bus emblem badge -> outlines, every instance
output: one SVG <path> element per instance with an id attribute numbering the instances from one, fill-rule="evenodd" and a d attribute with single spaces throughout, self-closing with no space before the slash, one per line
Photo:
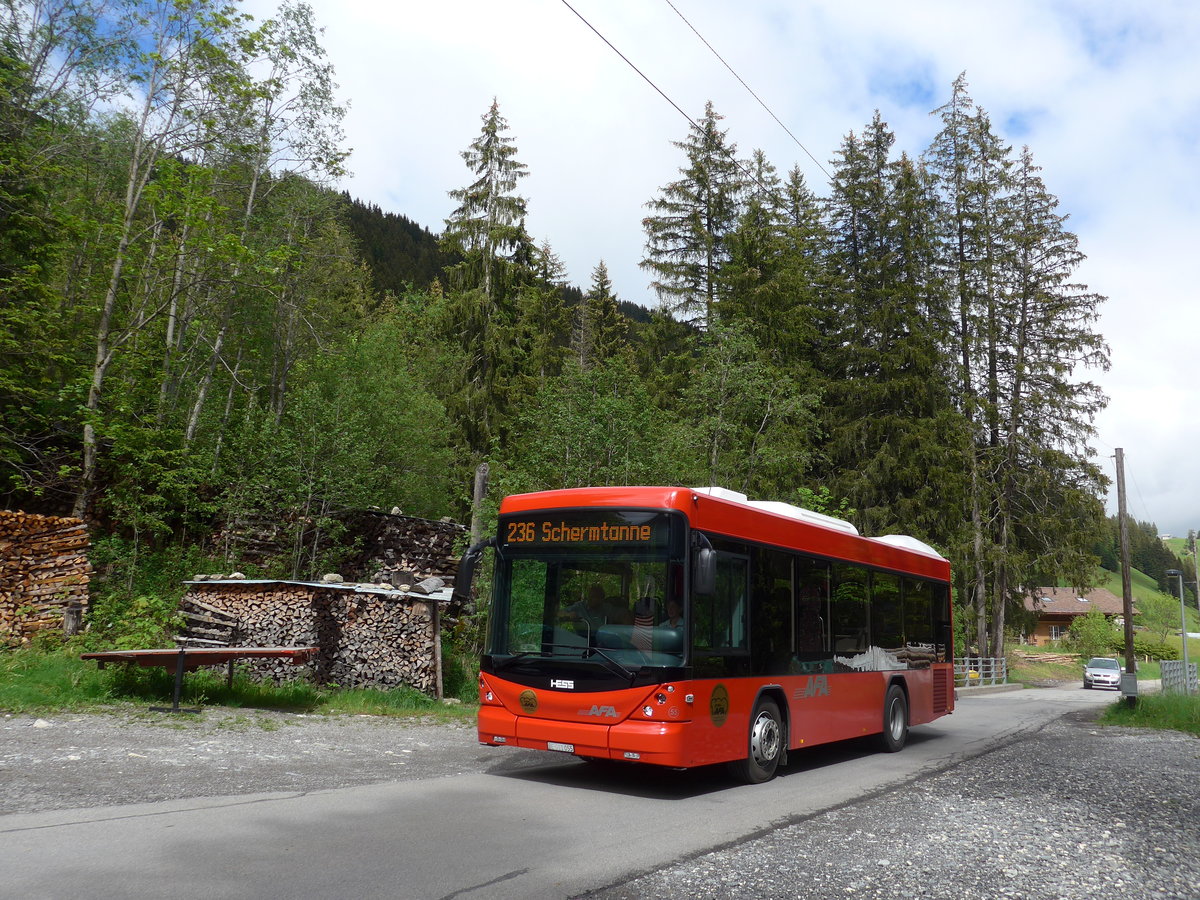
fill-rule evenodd
<path id="1" fill-rule="evenodd" d="M 537 694 L 531 690 L 525 690 L 518 696 L 518 701 L 523 711 L 527 713 L 532 713 L 536 711 L 538 706 Z"/>
<path id="2" fill-rule="evenodd" d="M 717 684 L 714 688 L 710 700 L 710 713 L 714 726 L 721 727 L 726 721 L 729 710 L 729 696 L 727 690 L 723 684 Z"/>

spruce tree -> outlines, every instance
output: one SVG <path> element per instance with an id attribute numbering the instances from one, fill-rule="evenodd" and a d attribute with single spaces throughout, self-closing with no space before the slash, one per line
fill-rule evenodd
<path id="1" fill-rule="evenodd" d="M 679 170 L 683 177 L 663 187 L 660 196 L 646 204 L 653 214 L 642 220 L 647 237 L 646 256 L 640 264 L 653 275 L 652 285 L 666 309 L 685 319 L 711 326 L 721 294 L 718 272 L 729 257 L 728 237 L 736 226 L 746 182 L 735 157 L 736 147 L 717 126 L 721 119 L 710 102 L 706 103 L 704 118 L 693 124 L 687 140 L 673 144 L 685 153 L 688 164 Z"/>
<path id="2" fill-rule="evenodd" d="M 618 300 L 612 289 L 612 285 L 605 262 L 601 260 L 592 272 L 592 283 L 582 302 L 576 309 L 575 324 L 572 339 L 572 355 L 581 370 L 586 371 L 614 357 L 628 346 L 628 322 L 618 309 Z"/>
<path id="3" fill-rule="evenodd" d="M 960 409 L 970 431 L 967 449 L 967 503 L 970 531 L 960 551 L 965 564 L 957 567 L 974 613 L 974 630 L 979 653 L 1001 655 L 1008 615 L 1032 581 L 1054 576 L 1085 584 L 1094 561 L 1091 555 L 1102 517 L 1098 496 L 1105 480 L 1089 459 L 1093 417 L 1105 400 L 1096 385 L 1077 379 L 1087 367 L 1107 367 L 1107 350 L 1094 328 L 1100 298 L 1070 280 L 1082 257 L 1027 151 L 1017 159 L 993 130 L 988 114 L 970 100 L 964 75 L 954 82 L 950 101 L 937 111 L 944 123 L 927 156 L 940 196 L 943 249 L 941 271 L 957 308 L 954 352 Z"/>
<path id="4" fill-rule="evenodd" d="M 483 454 L 503 428 L 512 399 L 512 377 L 519 364 L 515 361 L 517 319 L 539 306 L 537 298 L 518 299 L 516 294 L 534 278 L 536 250 L 525 229 L 526 200 L 515 193 L 519 179 L 527 176 L 527 167 L 517 159 L 517 149 L 495 99 L 483 117 L 480 134 L 461 155 L 474 179 L 468 186 L 448 192 L 460 204 L 447 220 L 442 242 L 444 250 L 458 254 L 463 261 L 449 271 L 451 292 L 446 301 L 445 336 L 461 345 L 467 363 L 458 383 L 452 386 L 448 407 L 460 426 L 468 446 L 477 454 Z M 525 312 L 517 312 L 518 302 Z"/>
<path id="5" fill-rule="evenodd" d="M 822 253 L 819 210 L 799 171 L 794 168 L 785 184 L 760 150 L 755 151 L 749 164 L 751 177 L 746 202 L 736 228 L 728 237 L 729 258 L 718 273 L 722 301 L 716 312 L 723 323 L 741 322 L 753 332 L 758 343 L 782 364 L 804 366 L 812 355 L 814 319 Z"/>
<path id="6" fill-rule="evenodd" d="M 1103 516 L 1098 497 L 1107 481 L 1090 458 L 1094 418 L 1106 401 L 1098 386 L 1078 378 L 1087 369 L 1108 367 L 1107 348 L 1095 328 L 1102 298 L 1071 280 L 1083 258 L 1075 235 L 1065 229 L 1065 218 L 1056 211 L 1057 201 L 1045 188 L 1028 148 L 1024 149 L 1012 175 L 1012 265 L 1007 278 L 998 322 L 997 406 L 1000 452 L 996 454 L 994 539 L 997 549 L 993 589 L 995 600 L 991 639 L 993 648 L 1002 648 L 1006 612 L 1032 572 L 1051 572 L 1073 584 L 1086 583 L 1094 563 L 1091 548 L 1102 527 Z"/>
<path id="7" fill-rule="evenodd" d="M 891 160 L 892 135 L 878 114 L 860 138 L 848 135 L 834 175 L 834 194 L 830 201 L 831 260 L 837 276 L 831 346 L 825 365 L 825 454 L 834 491 L 856 509 L 855 521 L 869 534 L 898 529 L 938 543 L 946 542 L 944 507 L 956 497 L 957 481 L 952 460 L 961 450 L 957 417 L 951 403 L 943 343 L 948 320 L 947 299 L 936 276 L 935 208 L 923 169 L 906 156 Z"/>
<path id="8" fill-rule="evenodd" d="M 494 100 L 482 119 L 483 125 L 479 135 L 461 155 L 475 179 L 466 187 L 449 191 L 449 196 L 460 203 L 446 221 L 442 240 L 444 250 L 462 255 L 463 261 L 456 269 L 452 286 L 461 290 L 480 289 L 489 303 L 496 302 L 509 279 L 505 277 L 510 264 L 532 245 L 525 229 L 526 200 L 516 193 L 518 181 L 528 174 L 527 167 L 516 158 L 515 140 L 507 134 L 508 122 L 499 112 L 498 101 Z"/>
<path id="9" fill-rule="evenodd" d="M 994 496 L 994 483 L 990 477 L 989 461 L 996 443 L 995 372 L 996 311 L 1003 279 L 1002 268 L 1005 252 L 1005 198 L 1011 161 L 1009 152 L 992 130 L 989 119 L 977 109 L 969 94 L 965 74 L 960 74 L 953 84 L 950 100 L 936 111 L 944 125 L 925 155 L 939 194 L 943 277 L 956 305 L 956 325 L 953 333 L 958 403 L 972 436 L 966 447 L 968 535 L 964 536 L 964 565 L 958 569 L 965 585 L 959 594 L 968 598 L 973 611 L 977 648 L 984 656 L 988 654 L 989 579 L 995 555 L 988 523 Z"/>

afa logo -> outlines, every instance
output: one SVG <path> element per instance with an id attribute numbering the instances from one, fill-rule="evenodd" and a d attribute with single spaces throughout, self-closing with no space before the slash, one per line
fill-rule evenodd
<path id="1" fill-rule="evenodd" d="M 589 716 L 619 718 L 618 714 L 614 706 L 604 705 L 594 705 L 589 709 L 579 709 L 578 714 L 582 716 Z"/>
<path id="2" fill-rule="evenodd" d="M 710 713 L 713 724 L 717 727 L 723 726 L 728 716 L 730 704 L 728 692 L 723 684 L 717 684 L 713 689 L 710 699 Z"/>
<path id="3" fill-rule="evenodd" d="M 828 682 L 828 677 L 824 675 L 818 676 L 810 676 L 806 678 L 802 686 L 797 688 L 793 694 L 793 699 L 798 700 L 820 696 L 830 696 L 830 690 Z"/>
<path id="4" fill-rule="evenodd" d="M 525 690 L 518 696 L 518 701 L 523 711 L 527 713 L 532 713 L 536 711 L 538 707 L 538 701 L 536 693 L 531 690 Z"/>

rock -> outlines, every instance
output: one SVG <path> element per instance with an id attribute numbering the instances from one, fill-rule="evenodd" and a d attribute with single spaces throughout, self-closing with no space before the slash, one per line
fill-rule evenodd
<path id="1" fill-rule="evenodd" d="M 396 570 L 387 573 L 387 580 L 394 586 L 408 590 L 417 577 L 414 573 L 404 570 Z"/>
<path id="2" fill-rule="evenodd" d="M 394 506 L 391 510 L 391 515 L 400 515 L 402 514 L 401 510 L 398 506 Z"/>
<path id="3" fill-rule="evenodd" d="M 39 718 L 34 722 L 32 727 L 39 728 L 48 728 L 52 727 L 51 723 L 43 719 Z"/>
<path id="4" fill-rule="evenodd" d="M 446 585 L 440 577 L 432 576 L 411 587 L 411 591 L 417 593 L 427 595 L 442 589 Z"/>
<path id="5" fill-rule="evenodd" d="M 241 572 L 234 572 L 229 575 L 229 579 L 234 580 L 242 580 L 246 578 L 245 574 Z"/>
<path id="6" fill-rule="evenodd" d="M 326 584 L 333 584 L 342 583 L 343 579 L 341 575 L 336 573 L 329 573 L 322 576 L 321 583 Z"/>

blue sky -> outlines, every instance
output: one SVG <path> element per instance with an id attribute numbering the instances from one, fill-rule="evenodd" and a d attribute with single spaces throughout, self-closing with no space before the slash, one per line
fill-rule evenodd
<path id="1" fill-rule="evenodd" d="M 947 99 L 954 78 L 965 70 L 973 97 L 1017 151 L 1027 143 L 1088 258 L 1078 279 L 1109 298 L 1100 327 L 1112 348 L 1112 371 L 1093 374 L 1112 398 L 1098 422 L 1097 457 L 1111 475 L 1113 448 L 1125 448 L 1131 514 L 1176 534 L 1200 526 L 1200 389 L 1189 364 L 1200 347 L 1200 312 L 1193 271 L 1200 240 L 1200 52 L 1200 3 L 1172 2 L 895 0 L 672 0 L 676 6 L 826 168 L 848 130 L 861 131 L 877 109 L 897 136 L 896 151 L 920 155 L 940 126 L 930 112 Z M 532 235 L 551 243 L 581 287 L 600 258 L 605 260 L 619 297 L 648 305 L 655 303 L 642 270 L 644 204 L 677 174 L 687 123 L 558 0 L 442 0 L 436 3 L 310 0 L 350 111 L 346 124 L 352 174 L 343 188 L 438 231 L 453 206 L 446 193 L 469 180 L 459 154 L 478 133 L 481 116 L 496 96 L 531 175 L 522 182 Z M 798 164 L 817 193 L 827 193 L 825 176 L 662 0 L 570 0 L 572 5 L 686 111 L 698 117 L 711 99 L 741 152 L 761 148 L 781 171 Z M 252 0 L 246 7 L 261 19 L 274 4 Z"/>

